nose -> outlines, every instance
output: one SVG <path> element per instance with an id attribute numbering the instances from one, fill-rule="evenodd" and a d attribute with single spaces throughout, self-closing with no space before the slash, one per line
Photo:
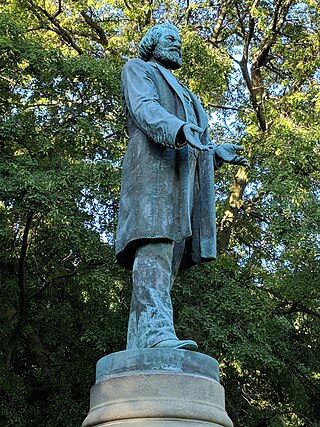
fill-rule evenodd
<path id="1" fill-rule="evenodd" d="M 173 47 L 179 50 L 181 50 L 182 46 L 182 45 L 181 41 L 176 41 L 173 43 Z"/>

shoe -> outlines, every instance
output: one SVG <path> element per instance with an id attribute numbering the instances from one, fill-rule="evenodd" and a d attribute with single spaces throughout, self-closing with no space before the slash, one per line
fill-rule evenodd
<path id="1" fill-rule="evenodd" d="M 179 349 L 196 350 L 198 349 L 198 346 L 196 342 L 192 340 L 184 340 L 172 339 L 169 339 L 161 341 L 160 342 L 156 344 L 151 348 L 175 349 Z"/>

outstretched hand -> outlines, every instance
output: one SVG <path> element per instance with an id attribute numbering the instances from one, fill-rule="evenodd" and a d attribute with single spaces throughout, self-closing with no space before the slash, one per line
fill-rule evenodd
<path id="1" fill-rule="evenodd" d="M 182 129 L 185 139 L 189 145 L 201 151 L 207 151 L 213 149 L 214 147 L 212 144 L 204 145 L 201 142 L 200 138 L 202 133 L 203 133 L 203 129 L 193 124 L 185 124 Z"/>
<path id="2" fill-rule="evenodd" d="M 225 162 L 237 165 L 245 166 L 249 167 L 249 163 L 247 159 L 246 158 L 242 156 L 237 154 L 236 151 L 243 151 L 244 147 L 229 143 L 225 143 L 219 145 L 215 147 L 215 155 Z"/>

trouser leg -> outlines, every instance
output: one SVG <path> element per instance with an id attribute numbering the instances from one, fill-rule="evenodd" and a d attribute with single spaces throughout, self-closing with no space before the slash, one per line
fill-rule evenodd
<path id="1" fill-rule="evenodd" d="M 179 267 L 183 251 L 183 244 L 177 246 L 174 242 L 153 242 L 138 248 L 136 252 L 132 275 L 133 286 L 127 338 L 127 349 L 142 348 L 148 348 L 153 346 L 161 341 L 169 339 L 177 339 L 173 323 L 173 311 L 170 293 L 173 282 Z"/>

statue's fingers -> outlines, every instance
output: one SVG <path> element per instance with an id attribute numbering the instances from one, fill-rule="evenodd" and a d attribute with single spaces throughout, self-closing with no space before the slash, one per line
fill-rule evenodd
<path id="1" fill-rule="evenodd" d="M 215 145 L 211 143 L 209 143 L 206 145 L 204 146 L 208 149 L 206 150 L 211 150 L 215 149 Z"/>
<path id="2" fill-rule="evenodd" d="M 235 157 L 233 156 L 224 155 L 222 158 L 225 162 L 230 163 L 235 163 L 236 161 L 235 162 Z"/>
<path id="3" fill-rule="evenodd" d="M 194 131 L 199 132 L 197 133 L 202 133 L 203 131 L 204 130 L 200 127 L 193 124 L 191 124 L 189 125 L 191 130 Z"/>
<path id="4" fill-rule="evenodd" d="M 201 146 L 201 150 L 204 151 L 212 151 L 214 149 L 214 145 L 210 143 L 211 144 L 203 145 L 205 144 L 200 144 Z"/>
<path id="5" fill-rule="evenodd" d="M 201 151 L 210 151 L 214 148 L 212 146 L 208 144 L 209 145 L 205 145 L 200 142 L 199 144 L 198 142 L 196 146 L 195 144 L 195 148 L 199 149 Z"/>
<path id="6" fill-rule="evenodd" d="M 244 149 L 244 147 L 242 146 L 238 146 L 240 145 L 233 144 L 233 149 L 239 151 L 243 151 Z"/>
<path id="7" fill-rule="evenodd" d="M 247 159 L 242 156 L 237 156 L 236 159 L 237 164 L 244 166 L 248 166 L 249 168 L 249 164 L 247 160 Z"/>
<path id="8" fill-rule="evenodd" d="M 240 156 L 235 155 L 231 156 L 225 156 L 225 161 L 229 162 L 229 163 L 238 165 L 242 163 L 241 162 L 242 157 Z"/>

